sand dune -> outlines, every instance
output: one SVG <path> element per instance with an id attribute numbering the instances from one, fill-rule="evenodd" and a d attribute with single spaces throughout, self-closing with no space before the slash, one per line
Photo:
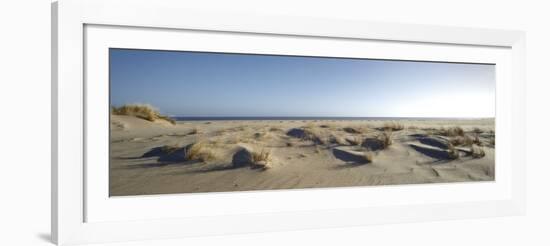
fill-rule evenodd
<path id="1" fill-rule="evenodd" d="M 391 122 L 374 120 L 348 121 L 325 120 L 309 121 L 205 121 L 178 122 L 174 125 L 164 120 L 149 121 L 130 116 L 111 115 L 110 167 L 110 195 L 166 194 L 173 193 L 238 191 L 251 190 L 335 187 L 474 181 L 494 181 L 494 119 L 458 120 L 402 120 Z M 460 133 L 456 126 L 465 132 Z"/>

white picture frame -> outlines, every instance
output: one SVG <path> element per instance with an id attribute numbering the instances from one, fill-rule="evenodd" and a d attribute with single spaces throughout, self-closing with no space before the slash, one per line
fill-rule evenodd
<path id="1" fill-rule="evenodd" d="M 186 9 L 186 4 L 179 1 L 155 1 L 61 0 L 52 4 L 52 77 L 53 83 L 52 94 L 52 238 L 58 244 L 73 244 L 172 238 L 191 236 L 351 226 L 404 222 L 501 216 L 523 214 L 525 209 L 525 162 L 524 32 L 516 31 L 323 19 L 289 16 L 261 16 L 224 12 L 199 12 Z M 203 194 L 191 196 L 178 195 L 137 197 L 124 201 L 109 198 L 101 182 L 105 181 L 100 165 L 90 166 L 90 161 L 102 162 L 93 148 L 102 144 L 93 140 L 98 134 L 90 134 L 90 125 L 96 125 L 90 116 L 95 110 L 89 106 L 91 102 L 102 104 L 101 88 L 86 82 L 90 76 L 101 81 L 102 63 L 101 50 L 115 44 L 130 48 L 151 48 L 180 49 L 175 44 L 183 33 L 205 33 L 229 40 L 225 46 L 205 48 L 219 50 L 244 48 L 239 46 L 229 47 L 232 39 L 254 36 L 264 38 L 267 44 L 273 37 L 285 41 L 273 43 L 275 53 L 321 52 L 314 49 L 305 51 L 299 40 L 310 40 L 308 45 L 319 41 L 332 43 L 352 42 L 358 45 L 379 45 L 383 51 L 379 54 L 369 53 L 369 57 L 382 58 L 432 60 L 448 60 L 456 62 L 486 61 L 497 64 L 497 168 L 496 181 L 487 183 L 419 185 L 410 188 L 406 186 L 325 189 L 267 192 L 247 192 L 240 194 Z M 207 204 L 219 204 L 225 202 L 223 209 L 209 208 L 215 213 L 207 214 L 194 208 Z M 335 49 L 323 55 L 354 56 L 343 49 Z M 268 52 L 265 47 L 247 46 L 257 52 Z M 142 38 L 151 33 L 164 38 Z M 188 210 L 177 212 L 184 205 L 190 206 Z M 392 46 L 393 53 L 387 51 L 386 43 Z M 161 212 L 143 213 L 148 208 Z M 410 46 L 421 47 L 412 52 Z M 96 49 L 93 54 L 89 56 L 89 49 Z M 289 203 L 302 199 L 302 203 Z"/>

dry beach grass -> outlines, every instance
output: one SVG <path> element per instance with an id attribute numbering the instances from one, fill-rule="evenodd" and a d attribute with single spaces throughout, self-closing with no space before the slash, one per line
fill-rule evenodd
<path id="1" fill-rule="evenodd" d="M 494 119 L 458 120 L 397 120 L 389 121 L 377 120 L 259 121 L 195 121 L 166 124 L 162 115 L 148 107 L 128 107 L 114 109 L 111 118 L 110 174 L 110 195 L 166 194 L 173 193 L 204 192 L 336 187 L 476 181 L 494 181 Z"/>
<path id="2" fill-rule="evenodd" d="M 162 120 L 167 121 L 175 125 L 175 120 L 174 120 L 167 116 L 160 114 L 157 109 L 150 105 L 146 104 L 126 104 L 128 105 L 123 105 L 119 107 L 111 107 L 111 113 L 117 115 L 124 115 L 133 116 L 153 122 L 157 120 Z"/>

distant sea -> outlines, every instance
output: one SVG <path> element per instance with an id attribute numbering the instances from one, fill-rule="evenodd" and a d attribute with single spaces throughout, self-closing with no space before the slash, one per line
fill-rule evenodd
<path id="1" fill-rule="evenodd" d="M 288 121 L 295 120 L 293 121 L 311 120 L 336 120 L 340 121 L 347 120 L 466 120 L 473 119 L 490 119 L 488 118 L 447 118 L 439 117 L 441 118 L 427 117 L 189 117 L 175 116 L 171 117 L 177 121 L 263 121 Z"/>

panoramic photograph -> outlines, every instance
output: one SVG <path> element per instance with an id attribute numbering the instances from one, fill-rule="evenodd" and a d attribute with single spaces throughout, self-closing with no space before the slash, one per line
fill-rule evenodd
<path id="1" fill-rule="evenodd" d="M 109 143 L 109 195 L 116 196 L 294 189 L 491 181 L 495 180 L 495 64 L 485 64 L 279 55 L 127 49 L 110 48 L 109 53 L 110 138 Z"/>

